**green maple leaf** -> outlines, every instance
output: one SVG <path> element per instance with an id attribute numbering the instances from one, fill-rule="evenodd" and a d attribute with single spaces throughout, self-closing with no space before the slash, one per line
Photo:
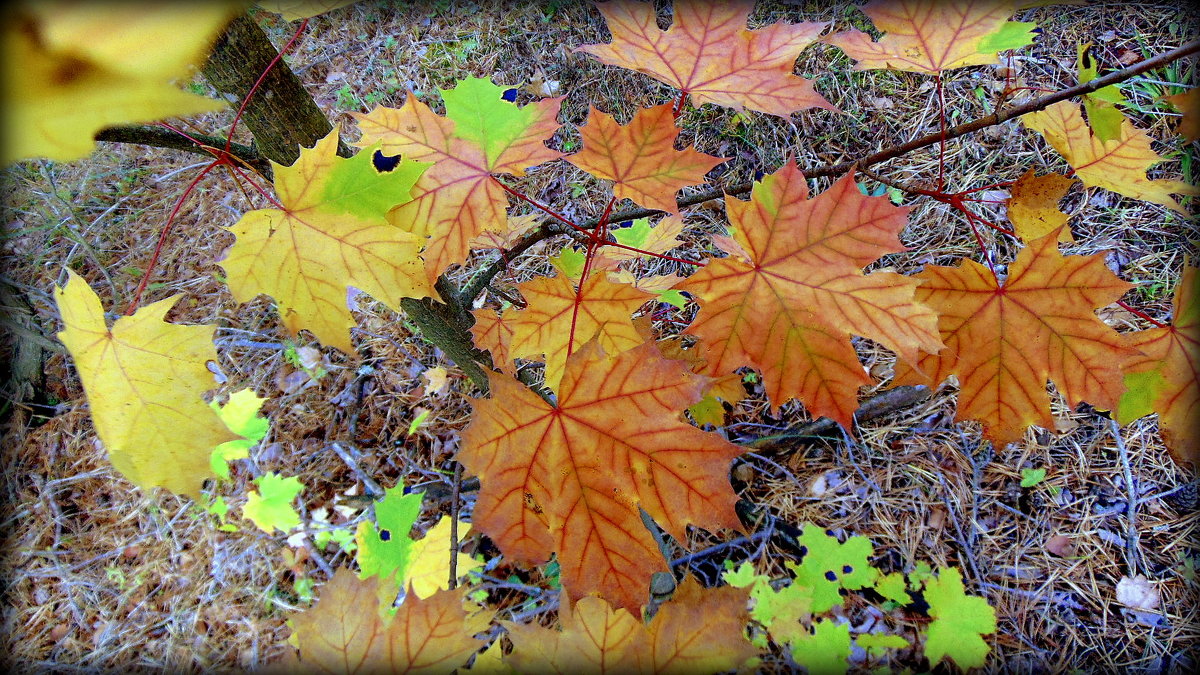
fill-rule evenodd
<path id="1" fill-rule="evenodd" d="M 322 211 L 368 219 L 380 217 L 397 205 L 410 200 L 412 187 L 432 163 L 404 159 L 391 171 L 380 171 L 374 165 L 374 155 L 381 145 L 377 143 L 348 158 L 339 158 L 313 178 L 319 193 L 314 199 Z"/>
<path id="2" fill-rule="evenodd" d="M 228 464 L 230 460 L 247 458 L 249 449 L 258 443 L 266 434 L 269 429 L 269 421 L 258 413 L 266 399 L 258 397 L 252 389 L 243 389 L 230 395 L 228 402 L 223 407 L 213 400 L 210 405 L 225 425 L 232 431 L 243 438 L 226 442 L 214 448 L 211 457 L 211 465 L 214 472 L 223 479 L 230 479 L 230 472 Z"/>
<path id="3" fill-rule="evenodd" d="M 680 291 L 673 289 L 668 289 L 664 291 L 658 292 L 659 300 L 680 309 L 684 309 L 686 305 L 687 301 Z"/>
<path id="4" fill-rule="evenodd" d="M 410 536 L 410 532 L 420 512 L 423 500 L 423 493 L 404 494 L 404 484 L 399 484 L 385 492 L 385 497 L 375 504 L 376 523 L 361 522 L 355 536 L 358 547 L 356 557 L 360 567 L 360 578 L 378 576 L 385 579 L 395 574 L 395 579 L 403 579 L 411 562 L 411 555 L 414 543 Z"/>
<path id="5" fill-rule="evenodd" d="M 795 575 L 795 583 L 812 589 L 813 600 L 811 610 L 815 613 L 822 613 L 843 603 L 838 589 L 854 590 L 871 586 L 879 572 L 869 564 L 868 559 L 873 553 L 873 546 L 867 537 L 856 536 L 848 538 L 846 542 L 841 543 L 811 523 L 807 523 L 798 542 L 808 550 L 800 565 L 790 562 L 786 563 Z"/>
<path id="6" fill-rule="evenodd" d="M 1114 83 L 1082 97 L 1089 124 L 1096 137 L 1105 142 L 1119 138 L 1121 133 L 1121 124 L 1125 117 L 1115 106 L 1128 104 L 1119 87 Z M 1097 65 L 1088 51 L 1091 45 L 1082 45 L 1078 46 L 1077 64 L 1079 84 L 1085 84 L 1095 79 L 1098 75 Z"/>
<path id="7" fill-rule="evenodd" d="M 800 622 L 811 615 L 812 589 L 793 583 L 778 590 L 773 589 L 769 576 L 754 573 L 752 563 L 744 562 L 736 570 L 724 572 L 723 579 L 736 588 L 750 587 L 750 596 L 754 601 L 750 617 L 766 628 L 777 643 L 788 643 L 807 634 Z"/>
<path id="8" fill-rule="evenodd" d="M 304 490 L 297 477 L 284 478 L 272 472 L 263 475 L 255 481 L 258 487 L 258 492 L 251 491 L 248 495 L 247 503 L 243 508 L 243 517 L 250 520 L 267 533 L 271 533 L 276 529 L 287 532 L 299 526 L 301 520 L 291 502 Z"/>
<path id="9" fill-rule="evenodd" d="M 800 665 L 805 667 L 809 675 L 844 675 L 848 669 L 848 660 L 851 653 L 851 641 L 848 624 L 839 624 L 829 620 L 821 620 L 813 624 L 813 633 L 792 641 L 790 645 L 792 658 Z"/>
<path id="10" fill-rule="evenodd" d="M 875 589 L 880 595 L 901 605 L 905 605 L 911 602 L 911 598 L 906 591 L 906 584 L 905 577 L 902 573 L 894 572 L 889 574 L 881 576 L 875 580 Z"/>
<path id="11" fill-rule="evenodd" d="M 997 626 L 994 610 L 983 598 L 965 595 L 960 571 L 956 567 L 940 570 L 937 578 L 927 581 L 923 595 L 929 606 L 929 615 L 935 619 L 929 626 L 924 652 L 932 667 L 936 665 L 948 655 L 962 670 L 983 666 L 990 648 L 980 635 L 995 633 Z"/>
<path id="12" fill-rule="evenodd" d="M 484 78 L 469 78 L 459 81 L 453 89 L 440 90 L 446 109 L 446 118 L 455 121 L 454 135 L 474 143 L 482 149 L 489 166 L 494 165 L 514 143 L 527 136 L 531 127 L 538 123 L 540 114 L 537 106 L 532 105 L 519 107 L 502 99 L 505 89 Z"/>
<path id="13" fill-rule="evenodd" d="M 904 637 L 894 634 L 872 633 L 858 635 L 854 639 L 855 644 L 872 656 L 878 657 L 883 655 L 889 649 L 902 649 L 910 644 Z"/>
<path id="14" fill-rule="evenodd" d="M 577 280 L 581 277 L 586 261 L 586 255 L 582 252 L 569 247 L 562 249 L 557 255 L 550 257 L 550 262 L 561 275 L 570 279 Z"/>

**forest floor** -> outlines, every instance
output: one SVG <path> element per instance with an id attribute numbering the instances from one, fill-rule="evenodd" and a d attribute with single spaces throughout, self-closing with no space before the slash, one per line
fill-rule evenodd
<path id="1" fill-rule="evenodd" d="M 454 453 L 477 391 L 460 371 L 415 334 L 403 316 L 363 296 L 357 304 L 356 357 L 287 335 L 267 297 L 239 306 L 224 285 L 216 262 L 234 238 L 224 229 L 253 207 L 225 176 L 213 174 L 184 205 L 151 284 L 148 301 L 183 294 L 171 321 L 215 324 L 223 378 L 217 397 L 248 386 L 265 398 L 271 433 L 222 489 L 231 506 L 229 532 L 187 498 L 136 489 L 111 467 L 94 433 L 78 374 L 54 335 L 61 327 L 51 293 L 70 267 L 87 278 L 109 308 L 124 308 L 140 279 L 168 212 L 203 161 L 194 154 L 104 143 L 91 158 L 69 163 L 30 161 L 7 170 L 1 247 L 8 358 L 17 339 L 42 345 L 44 399 L 8 407 L 3 452 L 3 653 L 22 669 L 80 672 L 141 669 L 201 671 L 263 667 L 289 650 L 287 621 L 348 557 L 334 543 L 317 550 L 306 537 L 269 536 L 236 515 L 254 478 L 268 471 L 301 478 L 304 532 L 353 527 L 369 514 L 363 476 L 383 485 L 424 485 L 430 493 L 419 528 L 448 512 Z M 858 427 L 855 438 L 794 441 L 742 457 L 735 473 L 739 495 L 786 522 L 871 538 L 881 567 L 910 570 L 919 561 L 962 568 L 969 592 L 985 597 L 999 618 L 989 670 L 1191 672 L 1200 664 L 1197 504 L 1195 476 L 1173 463 L 1151 415 L 1114 433 L 1107 417 L 1057 404 L 1055 430 L 1031 429 L 1023 443 L 992 449 L 972 422 L 955 423 L 955 389 L 944 385 L 929 398 Z M 407 88 L 440 111 L 437 92 L 471 75 L 529 89 L 518 97 L 566 93 L 556 148 L 575 147 L 590 104 L 627 121 L 634 109 L 671 101 L 672 91 L 640 74 L 602 65 L 573 47 L 609 40 L 605 24 L 591 3 L 477 4 L 438 0 L 409 9 L 364 2 L 314 19 L 286 60 L 349 139 L 358 137 L 348 112 L 402 104 Z M 793 154 L 801 167 L 836 163 L 937 130 L 940 116 L 933 78 L 905 73 L 853 70 L 839 50 L 819 43 L 804 52 L 797 69 L 847 115 L 815 109 L 786 120 L 708 106 L 684 113 L 681 142 L 732 160 L 709 175 L 712 180 L 738 182 L 772 171 Z M 1023 10 L 1016 17 L 1043 27 L 1036 43 L 1002 65 L 954 70 L 945 82 L 945 112 L 951 124 L 989 113 L 1008 75 L 1029 87 L 1053 91 L 1075 84 L 1076 46 L 1091 42 L 1103 69 L 1168 50 L 1197 36 L 1195 18 L 1182 4 L 1108 3 Z M 1078 254 L 1105 252 L 1111 269 L 1138 286 L 1125 300 L 1154 318 L 1169 319 L 1172 290 L 1187 256 L 1198 259 L 1192 227 L 1163 207 L 1078 185 L 1064 199 Z M 1067 164 L 1036 134 L 1012 121 L 948 144 L 943 161 L 951 187 L 960 189 L 1014 180 L 1028 169 L 1064 171 Z M 905 196 L 913 209 L 902 239 L 912 250 L 876 264 L 905 272 L 980 255 L 966 220 L 943 204 Z M 1197 85 L 1194 60 L 1126 81 L 1127 115 L 1156 139 L 1170 140 L 1177 115 L 1158 97 Z M 581 217 L 597 215 L 608 200 L 607 187 L 566 163 L 522 179 L 527 193 Z M 546 570 L 523 570 L 492 557 L 481 585 L 505 612 L 526 611 L 554 596 Z M 806 419 L 795 401 L 773 415 L 760 391 L 733 409 L 720 433 L 741 444 L 779 432 Z M 754 560 L 758 572 L 782 578 L 794 554 L 774 540 L 755 540 L 696 557 L 696 574 L 711 576 L 714 562 Z M 863 21 L 849 2 L 760 2 L 752 22 L 819 20 L 841 29 Z M 935 182 L 940 158 L 935 146 L 874 167 L 878 173 L 914 186 Z M 1155 612 L 1132 612 L 1116 599 L 1119 580 L 1142 574 L 1162 599 Z M 497 283 L 504 288 L 548 270 L 547 256 L 560 242 L 525 253 Z M 1174 152 L 1151 176 L 1196 180 L 1195 159 Z M 863 341 L 858 346 L 873 375 L 887 382 L 893 356 Z M 1099 315 L 1122 332 L 1150 326 L 1138 316 L 1110 306 Z M 716 229 L 723 208 L 709 203 L 687 216 L 696 231 Z M 736 535 L 697 533 L 677 555 L 702 553 Z M 258 20 L 280 47 L 296 26 L 261 13 Z M 229 129 L 230 113 L 198 118 L 189 128 L 217 135 Z M 1012 240 L 984 231 L 986 242 L 1006 261 L 1017 251 Z M 449 370 L 449 385 L 437 392 L 423 375 L 439 365 Z M 1045 470 L 1044 480 L 1022 488 L 1023 470 Z M 473 534 L 467 552 L 496 554 Z M 921 667 L 920 654 L 908 651 L 903 664 Z"/>

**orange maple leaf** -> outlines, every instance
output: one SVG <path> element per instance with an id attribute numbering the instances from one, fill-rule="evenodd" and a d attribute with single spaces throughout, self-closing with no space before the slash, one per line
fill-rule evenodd
<path id="1" fill-rule="evenodd" d="M 1059 231 L 1060 241 L 1066 243 L 1072 243 L 1074 239 L 1069 228 L 1063 226 L 1069 219 L 1068 215 L 1059 210 L 1058 203 L 1076 181 L 1061 175 L 1053 173 L 1036 177 L 1034 169 L 1030 169 L 1011 186 L 1010 197 L 1006 204 L 1009 218 L 1013 225 L 1017 236 L 1026 241 L 1037 239 L 1051 231 Z"/>
<path id="2" fill-rule="evenodd" d="M 922 281 L 916 296 L 940 313 L 939 327 L 947 348 L 939 354 L 922 357 L 918 365 L 926 378 L 905 364 L 897 364 L 895 384 L 937 384 L 953 373 L 959 380 L 958 408 L 961 416 L 983 422 L 985 436 L 998 446 L 1020 441 L 1029 425 L 1054 428 L 1046 382 L 1051 380 L 1072 408 L 1084 400 L 1103 410 L 1114 410 L 1123 389 L 1123 366 L 1136 352 L 1125 339 L 1096 316 L 1093 309 L 1117 301 L 1131 286 L 1108 271 L 1102 254 L 1063 257 L 1057 249 L 1059 232 L 1055 231 L 1026 245 L 1008 269 L 1008 279 L 1001 285 L 987 267 L 966 259 L 959 267 L 930 266 L 915 277 Z"/>
<path id="3" fill-rule="evenodd" d="M 877 29 L 887 34 L 876 42 L 866 33 L 853 29 L 828 36 L 825 41 L 839 47 L 857 62 L 854 69 L 888 69 L 937 74 L 947 69 L 998 62 L 998 51 L 1020 47 L 1032 41 L 1034 24 L 1007 21 L 1015 11 L 1015 2 L 1002 0 L 964 0 L 957 2 L 944 2 L 940 0 L 873 0 L 861 9 L 872 21 Z"/>
<path id="4" fill-rule="evenodd" d="M 294 640 L 299 649 L 299 663 L 290 663 L 305 672 L 340 673 L 449 673 L 464 663 L 484 642 L 471 636 L 486 628 L 492 619 L 486 611 L 468 615 L 463 606 L 466 588 L 450 591 L 439 591 L 424 600 L 411 591 L 393 615 L 389 615 L 391 603 L 383 599 L 378 576 L 363 580 L 347 568 L 339 568 L 324 587 L 316 605 L 290 619 Z"/>
<path id="5" fill-rule="evenodd" d="M 675 0 L 673 25 L 665 32 L 658 28 L 654 3 L 619 1 L 597 4 L 613 37 L 610 44 L 585 45 L 578 48 L 605 63 L 638 71 L 668 84 L 693 97 L 697 104 L 710 103 L 740 110 L 744 107 L 787 118 L 795 110 L 814 107 L 838 110 L 814 90 L 812 82 L 792 74 L 799 52 L 814 41 L 827 24 L 814 22 L 791 24 L 779 23 L 753 30 L 746 29 L 748 15 L 754 7 L 751 1 L 709 2 L 702 0 Z"/>
<path id="6" fill-rule="evenodd" d="M 694 376 L 683 362 L 664 359 L 652 342 L 608 359 L 593 341 L 568 358 L 555 406 L 547 403 L 513 378 L 491 375 L 492 399 L 475 401 L 473 421 L 463 434 L 459 461 L 482 482 L 472 524 L 490 536 L 509 559 L 534 564 L 544 563 L 557 552 L 563 586 L 574 599 L 596 591 L 616 606 L 637 610 L 646 602 L 651 574 L 668 568 L 639 514 L 639 507 L 681 542 L 688 524 L 710 529 L 741 527 L 733 508 L 736 498 L 728 479 L 729 465 L 743 451 L 716 434 L 706 433 L 681 421 L 680 411 L 700 399 L 706 378 Z"/>
<path id="7" fill-rule="evenodd" d="M 849 429 L 857 403 L 857 388 L 871 383 L 850 342 L 851 334 L 870 338 L 898 352 L 905 359 L 915 362 L 919 350 L 935 352 L 941 348 L 935 312 L 913 300 L 917 281 L 888 271 L 864 275 L 861 268 L 885 254 L 907 250 L 897 236 L 906 223 L 907 209 L 893 206 L 886 197 L 865 197 L 849 173 L 812 201 L 804 177 L 793 160 L 754 186 L 750 202 L 726 197 L 726 207 L 735 237 L 749 259 L 731 257 L 713 260 L 677 287 L 701 298 L 699 314 L 687 333 L 699 336 L 706 372 L 719 377 L 747 364 L 761 370 L 766 391 L 774 407 L 791 398 L 800 398 L 814 415 L 828 416 Z"/>
<path id="8" fill-rule="evenodd" d="M 1087 185 L 1104 188 L 1132 198 L 1160 204 L 1187 216 L 1187 212 L 1169 195 L 1173 194 L 1194 195 L 1200 194 L 1200 189 L 1181 181 L 1164 179 L 1151 180 L 1145 175 L 1148 169 L 1163 159 L 1151 149 L 1151 138 L 1143 131 L 1135 128 L 1128 119 L 1122 119 L 1119 137 L 1104 142 L 1094 134 L 1083 118 L 1078 104 L 1062 101 L 1021 118 L 1026 127 L 1042 134 L 1046 140 L 1074 169 L 1077 176 Z"/>
<path id="9" fill-rule="evenodd" d="M 744 637 L 745 626 L 749 619 L 747 609 L 748 591 L 729 587 L 704 589 L 689 576 L 678 587 L 671 600 L 663 605 L 647 625 L 624 609 L 613 609 L 601 598 L 586 597 L 560 611 L 561 631 L 530 624 L 503 622 L 513 643 L 513 651 L 504 662 L 518 672 L 607 673 L 706 673 L 732 671 L 759 652 Z"/>
<path id="10" fill-rule="evenodd" d="M 674 195 L 682 187 L 704 183 L 704 174 L 727 159 L 710 156 L 690 148 L 675 150 L 674 143 L 681 131 L 675 124 L 670 103 L 651 108 L 638 110 L 629 124 L 621 127 L 612 117 L 591 107 L 586 125 L 580 128 L 583 144 L 581 151 L 564 159 L 597 177 L 614 181 L 614 194 L 618 199 L 628 198 L 645 207 L 671 212 L 678 211 Z"/>
<path id="11" fill-rule="evenodd" d="M 509 310 L 501 317 L 511 334 L 504 343 L 495 344 L 489 334 L 503 338 L 501 329 L 495 328 L 485 316 L 494 312 L 488 309 L 476 310 L 479 344 L 486 348 L 499 347 L 491 353 L 504 359 L 545 357 L 545 383 L 552 389 L 558 389 L 573 339 L 575 346 L 596 338 L 605 353 L 612 355 L 631 349 L 645 342 L 632 323 L 631 314 L 655 296 L 628 284 L 615 283 L 598 274 L 590 276 L 578 294 L 571 279 L 561 274 L 554 277 L 539 277 L 516 286 L 527 302 L 527 307 L 518 311 Z"/>
<path id="12" fill-rule="evenodd" d="M 558 128 L 556 119 L 563 97 L 542 100 L 513 110 L 520 114 L 511 121 L 478 119 L 491 102 L 452 106 L 453 92 L 462 89 L 459 98 L 487 96 L 495 87 L 489 81 L 472 78 L 461 82 L 455 90 L 442 91 L 447 103 L 448 117 L 440 117 L 410 92 L 401 109 L 380 106 L 367 114 L 351 113 L 358 121 L 363 135 L 358 145 L 369 146 L 381 142 L 384 155 L 403 155 L 406 159 L 432 163 L 413 188 L 413 199 L 388 213 L 390 222 L 407 231 L 430 239 L 423 255 L 431 282 L 451 264 L 464 262 L 475 238 L 487 231 L 503 231 L 507 226 L 508 194 L 492 177 L 493 172 L 524 176 L 526 168 L 558 158 L 562 154 L 545 146 L 543 141 L 550 138 Z"/>
<path id="13" fill-rule="evenodd" d="M 1172 325 L 1127 334 L 1133 346 L 1143 352 L 1127 365 L 1125 382 L 1129 389 L 1120 401 L 1119 418 L 1123 425 L 1153 411 L 1158 411 L 1161 434 L 1177 462 L 1192 464 L 1194 469 L 1200 469 L 1200 440 L 1195 432 L 1195 423 L 1200 417 L 1200 301 L 1197 287 L 1200 283 L 1197 267 L 1186 267 L 1175 293 Z"/>
<path id="14" fill-rule="evenodd" d="M 1200 139 L 1200 89 L 1194 88 L 1182 93 L 1164 97 L 1164 99 L 1183 115 L 1175 131 L 1188 143 Z"/>

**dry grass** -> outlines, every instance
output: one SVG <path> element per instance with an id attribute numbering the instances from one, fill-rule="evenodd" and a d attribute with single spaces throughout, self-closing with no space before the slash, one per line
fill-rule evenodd
<path id="1" fill-rule="evenodd" d="M 946 388 L 925 404 L 860 428 L 857 440 L 744 457 L 739 493 L 789 523 L 815 522 L 838 533 L 868 535 L 883 569 L 908 569 L 918 561 L 962 567 L 971 591 L 986 597 L 1001 619 L 992 641 L 994 670 L 1188 670 L 1197 664 L 1197 518 L 1192 477 L 1173 464 L 1149 418 L 1121 431 L 1136 488 L 1124 484 L 1125 463 L 1105 419 L 1059 406 L 1060 433 L 1030 431 L 1025 443 L 995 452 L 970 424 L 954 425 L 953 388 Z M 91 428 L 83 392 L 69 359 L 57 348 L 46 352 L 44 399 L 16 408 L 5 431 L 3 495 L 4 654 L 25 670 L 229 670 L 260 667 L 284 653 L 287 617 L 304 603 L 295 581 L 326 579 L 326 568 L 349 564 L 334 548 L 288 560 L 298 550 L 234 517 L 239 531 L 227 533 L 185 499 L 137 491 L 110 468 Z M 364 514 L 362 474 L 382 484 L 447 485 L 458 435 L 469 420 L 471 384 L 454 368 L 449 395 L 427 395 L 420 373 L 445 361 L 410 331 L 403 317 L 366 297 L 360 301 L 357 359 L 325 349 L 327 375 L 313 382 L 282 358 L 288 339 L 265 298 L 238 307 L 219 280 L 215 260 L 233 238 L 222 229 L 251 207 L 222 177 L 209 179 L 183 209 L 147 299 L 183 294 L 172 321 L 215 324 L 225 383 L 215 396 L 249 386 L 268 399 L 271 434 L 222 491 L 237 510 L 253 478 L 269 470 L 301 477 L 306 514 L 342 505 L 333 524 L 351 528 Z M 438 108 L 437 90 L 472 75 L 515 86 L 538 75 L 560 82 L 565 94 L 558 148 L 576 142 L 590 104 L 628 120 L 635 108 L 669 101 L 671 91 L 641 75 L 600 65 L 570 48 L 607 39 L 599 14 L 585 3 L 510 4 L 433 2 L 414 10 L 364 3 L 315 19 L 290 60 L 322 107 L 354 138 L 348 110 L 368 111 L 373 103 L 399 105 L 407 88 Z M 130 299 L 166 214 L 192 175 L 196 156 L 109 145 L 84 162 L 30 162 L 9 170 L 4 207 L 4 280 L 27 296 L 34 328 L 50 340 L 60 325 L 49 294 L 67 266 L 82 273 L 118 313 Z M 784 120 L 708 107 L 685 113 L 683 141 L 732 160 L 712 176 L 737 182 L 795 156 L 802 167 L 839 161 L 937 129 L 936 94 L 925 77 L 887 71 L 851 72 L 839 50 L 816 45 L 798 65 L 847 116 L 817 110 Z M 1170 315 L 1170 290 L 1187 254 L 1196 255 L 1194 234 L 1164 208 L 1077 186 L 1065 201 L 1081 254 L 1104 250 L 1124 277 L 1140 285 L 1127 299 L 1156 318 Z M 1070 84 L 1076 42 L 1096 41 L 1108 67 L 1128 49 L 1155 54 L 1198 33 L 1180 4 L 1112 4 L 1024 11 L 1044 29 L 1037 45 L 1014 64 L 1027 85 L 1052 89 Z M 944 160 L 952 189 L 1016 179 L 1026 168 L 1063 169 L 1066 165 L 1034 135 L 1013 122 L 949 146 Z M 909 198 L 914 207 L 904 238 L 913 251 L 880 262 L 904 272 L 977 254 L 967 223 L 943 206 Z M 527 193 L 581 218 L 597 214 L 609 197 L 603 185 L 567 164 L 533 172 L 523 183 Z M 963 121 L 988 111 L 999 79 L 994 68 L 960 70 L 946 86 L 947 115 Z M 1195 86 L 1194 63 L 1129 83 L 1136 124 L 1167 140 L 1171 115 L 1153 100 L 1164 79 Z M 1133 571 L 1149 576 L 1163 596 L 1164 626 L 1144 626 L 1115 602 L 1115 583 Z M 802 407 L 791 403 L 773 418 L 759 396 L 734 409 L 726 433 L 735 440 L 761 436 L 804 418 Z M 858 20 L 849 3 L 760 3 L 753 20 Z M 876 167 L 880 174 L 915 185 L 928 185 L 937 177 L 938 154 L 930 149 Z M 786 577 L 787 550 L 755 543 L 723 550 L 715 559 L 756 559 L 759 570 Z M 546 271 L 545 249 L 535 249 L 497 282 L 504 286 Z M 494 561 L 489 576 L 539 586 L 543 575 Z M 876 373 L 889 374 L 891 356 L 864 341 L 860 351 Z M 492 602 L 520 610 L 521 589 L 492 583 Z M 1154 170 L 1164 177 L 1195 171 L 1191 158 L 1174 157 Z M 700 209 L 687 220 L 698 231 L 715 231 L 721 213 Z M 1046 480 L 1033 488 L 1019 487 L 1022 468 L 1046 468 Z M 1054 535 L 1067 535 L 1075 551 L 1062 558 L 1045 548 Z M 1138 318 L 1112 311 L 1104 315 L 1122 330 L 1146 327 Z M 263 15 L 264 26 L 281 45 L 292 27 Z M 697 533 L 688 549 L 694 552 L 727 539 Z M 405 435 L 418 407 L 432 411 L 416 435 Z M 202 131 L 224 130 L 228 115 L 197 121 Z M 912 610 L 893 619 L 913 628 L 929 620 Z M 1016 248 L 986 234 L 1005 263 Z M 1132 559 L 1123 548 L 1131 528 L 1141 534 Z M 845 616 L 856 622 L 864 617 L 863 603 L 850 603 Z M 1124 519 L 1130 498 L 1138 499 L 1135 528 Z M 355 467 L 330 449 L 335 441 L 350 451 Z M 653 274 L 681 270 L 654 263 Z M 426 517 L 446 507 L 434 501 Z"/>

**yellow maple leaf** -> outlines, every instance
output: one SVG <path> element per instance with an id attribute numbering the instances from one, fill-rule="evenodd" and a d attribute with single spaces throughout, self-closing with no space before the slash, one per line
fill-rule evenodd
<path id="1" fill-rule="evenodd" d="M 1077 176 L 1087 185 L 1104 188 L 1132 198 L 1160 204 L 1187 216 L 1187 212 L 1170 195 L 1199 195 L 1200 190 L 1182 181 L 1163 179 L 1151 180 L 1145 175 L 1148 169 L 1163 159 L 1151 149 L 1149 136 L 1143 131 L 1135 128 L 1128 119 L 1122 120 L 1119 137 L 1105 142 L 1094 135 L 1083 118 L 1078 105 L 1067 101 L 1062 101 L 1022 118 L 1022 123 L 1028 128 L 1040 133 L 1046 140 L 1075 170 Z"/>
<path id="2" fill-rule="evenodd" d="M 405 581 L 420 598 L 428 598 L 439 590 L 448 590 L 450 525 L 451 519 L 443 517 L 427 532 L 423 538 L 414 542 L 410 554 L 411 563 L 405 575 Z M 456 573 L 460 579 L 472 570 L 481 568 L 483 563 L 466 554 L 459 552 L 456 559 Z M 470 531 L 470 524 L 459 521 L 457 532 L 460 543 Z"/>
<path id="3" fill-rule="evenodd" d="M 177 300 L 177 296 L 141 308 L 133 315 L 119 318 L 109 330 L 99 298 L 83 279 L 68 270 L 69 282 L 54 293 L 65 327 L 58 335 L 74 359 L 88 399 L 94 425 L 114 467 L 141 488 L 160 486 L 197 499 L 204 479 L 213 476 L 209 458 L 214 447 L 238 438 L 201 397 L 215 385 L 206 363 L 218 358 L 212 340 L 215 326 L 187 326 L 166 323 L 163 318 Z"/>
<path id="4" fill-rule="evenodd" d="M 359 0 L 258 0 L 257 5 L 267 11 L 280 14 L 287 22 L 309 18 L 356 3 Z"/>
<path id="5" fill-rule="evenodd" d="M 338 134 L 336 129 L 309 149 L 304 149 L 292 167 L 275 167 L 275 186 L 283 209 L 264 209 L 247 212 L 231 229 L 238 239 L 220 264 L 227 271 L 229 288 L 238 302 L 247 302 L 263 292 L 277 301 L 282 321 L 293 334 L 304 328 L 311 331 L 322 343 L 353 354 L 348 328 L 354 325 L 346 300 L 348 286 L 352 286 L 397 309 L 403 297 L 422 297 L 432 294 L 419 253 L 423 239 L 386 222 L 385 214 L 393 205 L 408 201 L 409 191 L 424 166 L 407 160 L 390 173 L 380 173 L 372 167 L 370 151 L 346 160 L 337 156 Z"/>
<path id="6" fill-rule="evenodd" d="M 1059 230 L 1059 241 L 1066 243 L 1075 242 L 1070 229 L 1062 226 L 1069 220 L 1069 216 L 1058 209 L 1058 203 L 1076 181 L 1055 173 L 1037 177 L 1031 168 L 1011 186 L 1011 195 L 1007 203 L 1008 217 L 1015 229 L 1016 234 L 1024 241 L 1031 241 L 1055 230 Z"/>
<path id="7" fill-rule="evenodd" d="M 239 11 L 234 4 L 225 2 L 160 5 L 48 2 L 29 4 L 7 15 L 0 31 L 0 81 L 3 92 L 2 130 L 5 138 L 0 165 L 35 156 L 67 161 L 88 155 L 95 147 L 94 134 L 104 127 L 122 123 L 145 122 L 218 110 L 226 103 L 179 90 L 172 82 L 187 76 L 192 65 L 202 59 L 223 27 Z"/>

